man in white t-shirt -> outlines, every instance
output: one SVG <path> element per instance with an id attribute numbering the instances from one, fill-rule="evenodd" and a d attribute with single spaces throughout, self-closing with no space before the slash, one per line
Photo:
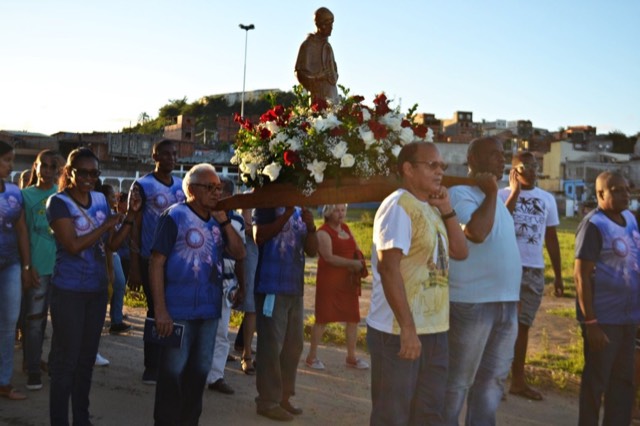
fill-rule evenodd
<path id="1" fill-rule="evenodd" d="M 370 425 L 439 424 L 442 420 L 447 377 L 448 353 L 447 330 L 449 326 L 448 269 L 448 258 L 464 259 L 467 255 L 465 238 L 455 218 L 456 213 L 451 207 L 446 188 L 440 184 L 447 167 L 434 144 L 414 142 L 404 146 L 398 155 L 398 171 L 402 179 L 402 186 L 383 201 L 375 216 L 373 234 L 372 260 L 373 280 L 370 312 L 367 318 L 367 341 L 371 356 L 372 409 Z"/>
<path id="2" fill-rule="evenodd" d="M 451 425 L 458 425 L 460 412 L 467 399 L 466 424 L 496 424 L 495 414 L 503 394 L 503 387 L 512 362 L 514 345 L 517 334 L 517 307 L 522 269 L 516 241 L 513 220 L 505 205 L 498 199 L 498 179 L 502 178 L 504 167 L 504 153 L 502 142 L 496 138 L 488 137 L 473 140 L 469 145 L 467 158 L 471 176 L 475 178 L 476 186 L 457 186 L 450 189 L 451 204 L 457 213 L 458 220 L 463 227 L 469 251 L 468 259 L 461 261 L 451 260 L 449 274 L 450 295 L 449 366 L 445 413 L 445 423 Z"/>
<path id="3" fill-rule="evenodd" d="M 559 223 L 558 212 L 554 196 L 536 186 L 538 165 L 535 157 L 531 152 L 523 151 L 513 155 L 512 166 L 509 178 L 510 186 L 499 191 L 499 196 L 513 216 L 517 241 L 522 265 L 522 277 L 520 291 L 520 307 L 518 315 L 518 334 L 515 345 L 511 382 L 509 393 L 532 400 L 543 400 L 542 394 L 528 385 L 526 381 L 524 368 L 527 350 L 529 329 L 541 304 L 544 288 L 544 269 L 543 246 L 546 246 L 553 267 L 555 279 L 554 284 L 556 297 L 561 297 L 563 293 L 560 250 L 557 236 L 556 227 Z"/>

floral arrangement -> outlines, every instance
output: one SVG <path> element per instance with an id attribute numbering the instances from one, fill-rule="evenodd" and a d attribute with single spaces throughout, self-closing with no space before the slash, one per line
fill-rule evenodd
<path id="1" fill-rule="evenodd" d="M 325 178 L 336 178 L 339 182 L 342 177 L 351 176 L 368 178 L 379 175 L 389 176 L 395 168 L 396 158 L 404 144 L 417 140 L 432 141 L 433 133 L 426 126 L 412 123 L 412 117 L 417 105 L 406 114 L 390 107 L 390 102 L 383 92 L 373 99 L 373 106 L 363 105 L 363 96 L 348 96 L 348 90 L 344 88 L 340 103 L 333 105 L 323 100 L 310 103 L 309 97 L 299 85 L 293 89 L 297 99 L 291 107 L 275 106 L 260 117 L 260 123 L 254 124 L 236 114 L 235 119 L 241 126 L 236 138 L 235 151 L 230 163 L 239 165 L 240 176 L 244 183 L 251 187 L 260 187 L 269 182 L 291 183 L 299 187 L 305 195 L 310 195 Z"/>

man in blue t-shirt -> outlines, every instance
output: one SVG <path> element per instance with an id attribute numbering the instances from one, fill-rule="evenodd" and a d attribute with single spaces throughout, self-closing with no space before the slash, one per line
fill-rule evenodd
<path id="1" fill-rule="evenodd" d="M 259 247 L 259 256 L 255 282 L 255 297 L 257 317 L 257 351 L 259 358 L 257 365 L 257 414 L 279 421 L 293 420 L 292 414 L 301 414 L 303 410 L 290 404 L 289 398 L 295 394 L 295 382 L 298 364 L 303 347 L 303 296 L 305 255 L 316 256 L 318 243 L 312 214 L 310 210 L 291 207 L 282 207 L 273 209 L 256 209 L 253 217 L 256 233 L 256 242 Z"/>
<path id="2" fill-rule="evenodd" d="M 130 263 L 129 282 L 132 287 L 137 288 L 141 285 L 145 294 L 148 308 L 147 317 L 154 318 L 155 312 L 149 284 L 149 260 L 154 234 L 160 215 L 173 204 L 183 201 L 184 197 L 181 179 L 172 175 L 176 162 L 176 147 L 173 141 L 164 139 L 154 144 L 152 151 L 152 157 L 155 162 L 154 171 L 136 180 L 131 187 L 132 192 L 139 193 L 142 200 L 142 210 L 136 216 L 130 244 Z M 159 356 L 159 350 L 156 345 L 150 342 L 144 342 L 144 369 L 142 380 L 144 384 L 156 384 Z"/>
<path id="3" fill-rule="evenodd" d="M 199 163 L 186 174 L 183 185 L 187 200 L 172 206 L 161 215 L 154 238 L 149 266 L 150 282 L 156 316 L 155 320 L 158 336 L 165 337 L 172 334 L 175 322 L 183 326 L 182 343 L 179 347 L 161 346 L 155 398 L 154 415 L 155 425 L 196 425 L 202 410 L 202 396 L 208 372 L 211 366 L 217 326 L 221 313 L 223 266 L 223 250 L 236 260 L 245 257 L 244 244 L 224 211 L 213 211 L 221 193 L 220 181 L 212 165 Z"/>
<path id="4" fill-rule="evenodd" d="M 577 317 L 581 324 L 584 343 L 585 364 L 582 375 L 579 400 L 579 425 L 598 425 L 600 407 L 604 396 L 604 415 L 603 424 L 620 425 L 630 425 L 634 394 L 633 380 L 634 364 L 634 344 L 637 326 L 640 321 L 640 235 L 635 217 L 628 209 L 630 197 L 628 182 L 622 175 L 606 171 L 596 178 L 597 209 L 589 213 L 578 226 L 575 244 L 575 277 L 577 300 Z"/>

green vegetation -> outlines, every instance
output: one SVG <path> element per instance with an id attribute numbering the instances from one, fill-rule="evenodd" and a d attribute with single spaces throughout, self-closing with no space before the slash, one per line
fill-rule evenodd
<path id="1" fill-rule="evenodd" d="M 341 345 L 345 345 L 346 343 L 345 327 L 343 323 L 331 323 L 326 326 L 321 342 Z M 307 316 L 304 322 L 304 336 L 305 340 L 310 340 L 312 328 L 315 323 L 315 316 L 311 314 Z M 366 329 L 363 327 L 359 327 L 357 340 L 356 342 L 356 346 L 363 350 L 367 350 L 366 339 Z"/>
<path id="2" fill-rule="evenodd" d="M 544 378 L 550 379 L 551 383 L 561 389 L 565 389 L 571 382 L 575 383 L 576 379 L 581 373 L 584 366 L 583 351 L 583 342 L 579 325 L 575 326 L 571 332 L 571 338 L 570 343 L 561 347 L 550 348 L 546 334 L 546 330 L 543 330 L 543 351 L 540 353 L 529 355 L 527 359 L 527 364 L 533 367 L 537 367 L 540 371 L 534 371 L 532 375 L 542 382 Z"/>

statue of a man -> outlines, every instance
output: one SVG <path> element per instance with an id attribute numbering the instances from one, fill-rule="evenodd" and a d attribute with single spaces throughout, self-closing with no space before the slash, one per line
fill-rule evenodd
<path id="1" fill-rule="evenodd" d="M 317 31 L 313 34 L 309 34 L 305 41 L 301 44 L 299 51 L 295 68 L 296 77 L 302 86 L 311 93 L 312 100 L 317 99 L 325 99 L 334 103 L 338 102 L 337 82 L 338 78 L 337 66 L 334 57 L 332 48 L 327 39 L 331 35 L 334 21 L 334 14 L 328 9 L 322 6 L 314 14 Z"/>

